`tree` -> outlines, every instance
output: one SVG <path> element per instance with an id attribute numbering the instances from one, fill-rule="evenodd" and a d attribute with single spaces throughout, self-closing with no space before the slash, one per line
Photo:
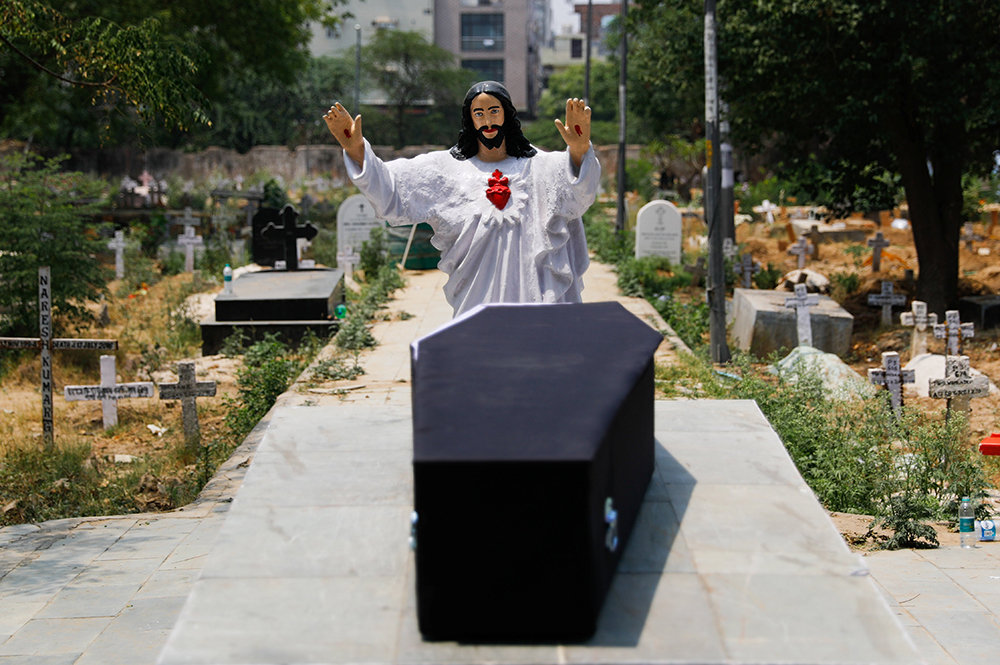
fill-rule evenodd
<path id="1" fill-rule="evenodd" d="M 78 323 L 92 317 L 84 305 L 85 301 L 96 301 L 103 292 L 110 273 L 96 260 L 96 254 L 107 251 L 106 242 L 97 235 L 91 221 L 97 209 L 96 201 L 103 192 L 103 183 L 92 181 L 78 173 L 59 173 L 61 158 L 42 161 L 32 155 L 11 154 L 0 158 L 0 272 L 3 286 L 0 290 L 0 335 L 36 335 L 38 326 L 38 267 L 50 265 L 52 276 L 52 303 L 57 325 L 68 320 Z"/>
<path id="2" fill-rule="evenodd" d="M 920 267 L 916 296 L 938 313 L 957 304 L 959 231 L 962 224 L 962 175 L 968 170 L 986 171 L 993 163 L 992 153 L 1000 141 L 1000 3 L 963 0 L 802 0 L 792 3 L 769 0 L 719 0 L 718 8 L 721 96 L 728 102 L 734 139 L 750 151 L 772 142 L 789 158 L 788 165 L 802 167 L 814 159 L 830 170 L 842 189 L 886 170 L 898 173 L 907 198 Z M 704 76 L 701 46 L 703 3 L 699 0 L 650 0 L 632 12 L 633 43 L 643 79 L 656 86 L 697 86 Z"/>
<path id="3" fill-rule="evenodd" d="M 372 39 L 362 50 L 363 67 L 370 78 L 373 87 L 385 94 L 388 106 L 394 109 L 396 129 L 396 147 L 402 147 L 413 142 L 407 111 L 421 105 L 432 104 L 438 107 L 459 106 L 463 96 L 473 79 L 470 73 L 455 67 L 454 55 L 442 48 L 428 42 L 420 32 L 382 29 L 376 32 Z M 458 125 L 454 125 L 457 137 Z"/>

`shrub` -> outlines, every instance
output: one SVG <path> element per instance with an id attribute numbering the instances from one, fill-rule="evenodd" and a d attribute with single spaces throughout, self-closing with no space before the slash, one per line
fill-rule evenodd
<path id="1" fill-rule="evenodd" d="M 290 384 L 297 365 L 286 357 L 287 349 L 273 334 L 267 334 L 265 339 L 250 346 L 244 355 L 244 367 L 238 372 L 237 383 L 237 398 L 225 400 L 227 411 L 225 418 L 226 424 L 237 439 L 243 438 L 261 419 Z"/>

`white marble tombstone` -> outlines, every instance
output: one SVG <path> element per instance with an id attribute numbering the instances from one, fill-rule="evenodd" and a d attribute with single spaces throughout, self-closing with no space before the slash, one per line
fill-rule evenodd
<path id="1" fill-rule="evenodd" d="M 635 258 L 647 256 L 659 256 L 667 258 L 674 265 L 681 265 L 682 229 L 682 214 L 671 202 L 656 200 L 648 203 L 639 210 L 636 220 L 636 233 Z"/>
<path id="2" fill-rule="evenodd" d="M 361 194 L 351 196 L 344 200 L 338 209 L 337 216 L 337 235 L 338 255 L 349 255 L 352 247 L 355 253 L 362 247 L 362 243 L 369 240 L 372 229 L 382 227 L 384 223 L 376 214 L 370 202 Z M 347 269 L 345 265 L 338 265 L 338 268 Z"/>

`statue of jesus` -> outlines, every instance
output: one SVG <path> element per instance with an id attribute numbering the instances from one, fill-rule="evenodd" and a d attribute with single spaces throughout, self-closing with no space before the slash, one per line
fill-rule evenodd
<path id="1" fill-rule="evenodd" d="M 509 92 L 500 83 L 488 81 L 475 84 L 464 98 L 461 128 L 457 143 L 451 149 L 385 162 L 376 156 L 362 134 L 362 116 L 352 117 L 339 102 L 322 117 L 343 148 L 347 174 L 372 204 L 378 215 L 393 225 L 428 223 L 434 232 L 430 242 L 442 252 L 438 268 L 450 276 L 443 291 L 457 316 L 483 303 L 581 303 L 582 275 L 590 265 L 581 216 L 594 201 L 600 180 L 600 166 L 590 143 L 591 110 L 581 99 L 566 100 L 566 123 L 557 118 L 554 123 L 567 145 L 566 152 L 540 152 L 524 138 Z"/>

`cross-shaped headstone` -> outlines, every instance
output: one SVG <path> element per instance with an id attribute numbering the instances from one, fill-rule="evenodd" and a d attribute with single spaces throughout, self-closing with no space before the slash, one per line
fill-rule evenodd
<path id="1" fill-rule="evenodd" d="M 817 225 L 812 225 L 808 234 L 807 234 L 812 244 L 812 250 L 811 257 L 814 261 L 819 259 L 819 246 L 824 240 L 824 236 L 819 230 Z"/>
<path id="2" fill-rule="evenodd" d="M 707 272 L 705 266 L 705 257 L 701 256 L 696 261 L 695 265 L 687 265 L 683 267 L 691 276 L 691 286 L 698 286 L 706 275 Z"/>
<path id="3" fill-rule="evenodd" d="M 873 272 L 880 272 L 881 266 L 882 250 L 888 247 L 890 243 L 885 239 L 882 232 L 878 231 L 875 236 L 867 240 L 867 246 L 872 247 L 873 249 L 872 260 L 872 268 Z"/>
<path id="4" fill-rule="evenodd" d="M 109 241 L 107 246 L 115 251 L 116 256 L 115 261 L 116 279 L 120 280 L 124 278 L 124 251 L 126 247 L 126 242 L 124 236 L 124 231 L 120 230 L 116 230 L 115 235 L 113 240 Z"/>
<path id="5" fill-rule="evenodd" d="M 286 204 L 280 214 L 282 225 L 278 226 L 272 222 L 268 223 L 261 232 L 262 237 L 271 240 L 283 240 L 285 248 L 285 260 L 287 270 L 298 270 L 298 238 L 312 239 L 318 234 L 318 230 L 315 226 L 308 222 L 302 226 L 296 226 L 296 220 L 299 214 L 291 204 Z"/>
<path id="6" fill-rule="evenodd" d="M 183 235 L 178 237 L 178 244 L 185 248 L 185 271 L 190 273 L 194 271 L 194 247 L 197 245 L 203 245 L 203 240 L 201 236 L 195 235 L 195 230 L 193 226 L 185 226 Z"/>
<path id="7" fill-rule="evenodd" d="M 896 416 L 900 417 L 902 404 L 902 384 L 915 383 L 915 370 L 902 370 L 898 352 L 882 352 L 882 369 L 868 369 L 869 380 L 872 384 L 885 386 L 889 392 L 892 407 Z"/>
<path id="8" fill-rule="evenodd" d="M 139 181 L 140 181 L 143 187 L 149 187 L 150 183 L 154 181 L 154 177 L 145 169 L 139 177 Z"/>
<path id="9" fill-rule="evenodd" d="M 360 254 L 354 251 L 352 246 L 347 245 L 342 252 L 337 252 L 337 265 L 343 268 L 346 275 L 353 277 L 353 266 L 360 264 Z M 415 228 L 416 224 L 412 227 Z"/>
<path id="10" fill-rule="evenodd" d="M 928 313 L 926 302 L 913 300 L 911 304 L 911 312 L 903 312 L 900 317 L 901 325 L 914 327 L 911 342 L 911 359 L 917 356 L 928 352 L 927 335 L 928 325 L 933 326 L 937 323 L 937 313 Z"/>
<path id="11" fill-rule="evenodd" d="M 946 356 L 945 377 L 941 379 L 930 379 L 928 395 L 932 398 L 947 400 L 947 414 L 956 411 L 966 414 L 969 410 L 971 398 L 976 397 L 984 397 L 989 395 L 989 379 L 983 375 L 972 376 L 968 356 Z"/>
<path id="12" fill-rule="evenodd" d="M 723 238 L 723 254 L 726 259 L 734 259 L 737 253 L 737 248 L 732 238 Z"/>
<path id="13" fill-rule="evenodd" d="M 159 396 L 161 400 L 182 400 L 182 415 L 186 446 L 190 449 L 196 449 L 200 442 L 200 432 L 198 420 L 196 398 L 215 396 L 216 392 L 216 385 L 215 381 L 197 382 L 195 372 L 195 363 L 191 360 L 176 363 L 177 372 L 179 379 L 177 383 L 159 385 Z"/>
<path id="14" fill-rule="evenodd" d="M 965 243 L 966 249 L 970 251 L 974 251 L 974 243 L 983 239 L 984 238 L 974 233 L 974 227 L 972 222 L 966 222 L 962 228 L 961 240 Z"/>
<path id="15" fill-rule="evenodd" d="M 0 337 L 0 348 L 23 349 L 41 349 L 41 383 L 43 440 L 47 450 L 53 447 L 53 414 L 51 349 L 88 350 L 117 350 L 117 340 L 74 339 L 52 338 L 51 301 L 51 283 L 50 266 L 39 267 L 39 330 L 40 334 L 38 338 L 8 338 Z"/>
<path id="16" fill-rule="evenodd" d="M 935 338 L 942 339 L 947 339 L 947 354 L 956 356 L 960 355 L 962 338 L 970 338 L 974 337 L 974 325 L 972 322 L 960 323 L 960 313 L 956 310 L 949 310 L 945 312 L 945 323 L 941 324 L 934 324 L 933 329 Z"/>
<path id="17" fill-rule="evenodd" d="M 892 324 L 892 306 L 904 306 L 906 302 L 906 296 L 902 294 L 893 294 L 894 286 L 892 282 L 886 281 L 881 281 L 881 294 L 868 294 L 868 304 L 872 306 L 880 306 L 882 310 L 881 313 L 881 325 L 888 326 Z"/>
<path id="18" fill-rule="evenodd" d="M 184 208 L 184 216 L 175 221 L 179 221 L 185 228 L 193 226 L 200 224 L 200 220 L 195 218 L 192 213 L 192 209 L 189 205 Z"/>
<path id="19" fill-rule="evenodd" d="M 796 309 L 796 314 L 798 346 L 813 347 L 810 313 L 808 308 L 819 305 L 819 297 L 815 294 L 808 294 L 806 284 L 796 284 L 794 288 L 795 296 L 786 298 L 785 307 Z"/>
<path id="20" fill-rule="evenodd" d="M 154 396 L 154 385 L 150 382 L 141 382 L 118 384 L 116 380 L 115 355 L 101 355 L 100 360 L 101 383 L 97 386 L 64 386 L 64 397 L 66 401 L 97 400 L 102 401 L 103 428 L 108 429 L 118 424 L 117 400 L 129 398 L 150 398 Z"/>
<path id="21" fill-rule="evenodd" d="M 800 236 L 796 243 L 787 249 L 787 253 L 793 255 L 797 255 L 797 267 L 800 271 L 805 267 L 806 255 L 811 253 L 812 245 L 804 236 Z"/>
<path id="22" fill-rule="evenodd" d="M 741 277 L 743 283 L 743 287 L 747 289 L 751 288 L 753 275 L 759 273 L 762 269 L 759 263 L 755 262 L 751 254 L 743 254 L 740 262 L 734 265 L 734 270 L 737 275 Z"/>

